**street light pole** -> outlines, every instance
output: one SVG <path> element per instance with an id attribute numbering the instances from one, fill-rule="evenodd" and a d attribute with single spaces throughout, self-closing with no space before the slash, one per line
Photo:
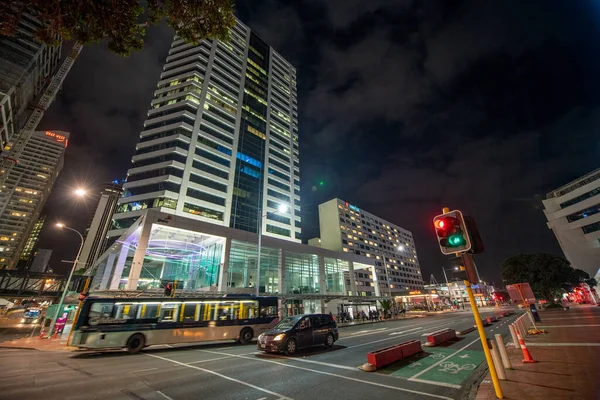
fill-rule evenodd
<path id="1" fill-rule="evenodd" d="M 49 330 L 48 338 L 52 337 L 53 331 L 60 312 L 62 307 L 74 272 L 77 266 L 79 259 L 84 243 L 84 238 L 82 234 L 78 231 L 72 228 L 65 226 L 64 224 L 58 223 L 56 226 L 63 229 L 71 230 L 79 235 L 81 242 L 77 254 L 65 285 L 59 302 L 57 311 L 55 316 L 53 318 Z"/>

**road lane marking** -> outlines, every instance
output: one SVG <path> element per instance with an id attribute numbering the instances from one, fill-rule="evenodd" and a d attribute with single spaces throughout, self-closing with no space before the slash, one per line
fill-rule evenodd
<path id="1" fill-rule="evenodd" d="M 297 361 L 315 364 L 334 368 L 355 371 L 357 370 L 357 367 L 352 367 L 335 364 L 312 360 L 296 358 L 292 358 L 276 355 L 269 355 L 269 357 L 289 360 L 292 361 Z M 255 353 L 255 355 L 264 355 L 264 353 L 258 352 Z"/>
<path id="2" fill-rule="evenodd" d="M 589 316 L 585 317 L 572 317 L 554 318 L 544 317 L 544 320 L 556 320 L 575 319 L 593 319 L 600 318 L 600 316 Z"/>
<path id="3" fill-rule="evenodd" d="M 138 370 L 130 371 L 130 373 L 137 373 L 149 371 L 159 369 L 157 368 L 148 368 L 146 369 L 142 369 Z"/>
<path id="4" fill-rule="evenodd" d="M 589 346 L 600 346 L 600 343 L 527 343 L 527 346 L 551 347 L 555 346 L 557 347 L 566 346 L 564 347 L 571 346 L 575 347 L 580 346 L 584 347 Z"/>
<path id="5" fill-rule="evenodd" d="M 170 400 L 175 400 L 173 399 L 161 391 L 159 390 L 156 391 L 156 392 L 164 397 L 165 399 Z"/>
<path id="6" fill-rule="evenodd" d="M 439 386 L 448 387 L 456 389 L 460 389 L 463 387 L 460 385 L 453 384 L 449 383 L 441 382 L 436 381 L 424 380 L 416 378 L 417 379 L 411 379 L 411 381 L 419 383 L 423 383 L 433 385 Z"/>
<path id="7" fill-rule="evenodd" d="M 419 376 L 420 376 L 432 369 L 436 367 L 443 362 L 448 359 L 449 359 L 464 350 L 468 347 L 480 340 L 480 338 L 478 338 L 451 354 L 445 358 L 435 363 L 429 367 L 421 371 L 410 378 L 407 380 L 411 381 Z"/>
<path id="8" fill-rule="evenodd" d="M 217 353 L 214 354 L 225 354 L 228 356 L 214 358 L 205 360 L 200 360 L 187 363 L 185 364 L 197 364 L 207 362 L 216 361 L 230 358 L 234 355 L 230 353 L 221 352 Z M 246 353 L 241 355 L 251 355 L 258 354 L 257 352 L 253 352 L 251 353 Z M 196 351 L 203 352 L 207 350 L 205 350 L 194 350 Z"/>
<path id="9" fill-rule="evenodd" d="M 417 327 L 419 328 L 415 328 L 405 331 L 404 331 L 395 336 L 381 339 L 369 342 L 356 345 L 347 347 L 341 350 L 341 351 L 354 348 L 365 346 L 372 344 L 396 339 L 397 337 L 410 335 L 412 330 L 413 331 L 423 329 L 422 327 Z"/>
<path id="10" fill-rule="evenodd" d="M 596 327 L 600 326 L 600 324 L 588 324 L 586 325 L 556 325 L 552 326 L 546 325 L 538 327 L 540 328 L 571 328 L 590 327 Z"/>
<path id="11" fill-rule="evenodd" d="M 357 382 L 390 389 L 405 392 L 446 400 L 453 400 L 452 398 L 448 397 L 420 391 L 393 386 L 346 376 L 313 369 L 290 364 L 288 364 L 272 360 L 268 360 L 260 358 L 237 355 L 234 355 L 234 357 L 261 362 L 271 363 L 283 366 L 285 367 L 298 369 L 338 378 Z M 207 352 L 212 352 L 207 350 L 201 350 Z M 353 370 L 358 372 L 358 368 Z"/>
<path id="12" fill-rule="evenodd" d="M 222 374 L 203 368 L 194 365 L 190 365 L 163 357 L 151 354 L 143 353 L 145 355 L 151 357 L 160 359 L 169 362 L 208 373 L 213 375 L 218 376 L 224 379 L 244 385 L 250 387 L 268 394 L 276 396 L 283 399 L 290 400 L 294 400 L 283 395 L 260 387 Z M 245 356 L 241 358 L 246 358 Z"/>

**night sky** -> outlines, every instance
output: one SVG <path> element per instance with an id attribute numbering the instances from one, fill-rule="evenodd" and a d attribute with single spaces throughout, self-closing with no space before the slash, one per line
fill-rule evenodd
<path id="1" fill-rule="evenodd" d="M 585 1 L 438 1 L 340 0 L 283 2 L 255 0 L 237 3 L 236 15 L 299 69 L 299 120 L 304 239 L 318 236 L 317 204 L 337 196 L 413 232 L 425 282 L 433 272 L 441 282 L 441 267 L 448 263 L 439 252 L 431 220 L 445 206 L 460 209 L 477 220 L 487 251 L 476 257 L 482 278 L 500 284 L 500 263 L 505 259 L 521 252 L 547 252 L 561 255 L 558 243 L 546 225 L 540 202 L 547 192 L 600 166 L 600 123 L 600 5 Z M 71 131 L 65 165 L 46 207 L 50 223 L 59 220 L 83 232 L 93 212 L 93 200 L 76 202 L 69 193 L 77 185 L 92 187 L 125 176 L 174 33 L 166 26 L 149 28 L 144 50 L 125 59 L 109 52 L 104 44 L 85 47 L 39 128 Z M 50 266 L 59 271 L 69 267 L 60 260 L 73 260 L 79 243 L 76 233 L 59 231 L 48 222 L 39 246 L 56 250 Z"/>

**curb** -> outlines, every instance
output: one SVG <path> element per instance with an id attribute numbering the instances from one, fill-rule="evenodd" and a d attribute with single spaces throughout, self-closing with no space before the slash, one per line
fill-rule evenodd
<path id="1" fill-rule="evenodd" d="M 468 328 L 459 332 L 457 332 L 457 335 L 464 335 L 471 332 L 475 331 L 477 329 L 476 326 L 475 326 Z"/>
<path id="2" fill-rule="evenodd" d="M 347 325 L 338 325 L 338 329 L 353 327 L 363 325 L 371 325 L 390 322 L 399 321 L 418 318 L 424 318 L 421 316 L 411 316 L 409 317 L 404 317 L 401 319 L 392 319 L 379 321 L 369 322 L 363 322 L 355 323 Z"/>

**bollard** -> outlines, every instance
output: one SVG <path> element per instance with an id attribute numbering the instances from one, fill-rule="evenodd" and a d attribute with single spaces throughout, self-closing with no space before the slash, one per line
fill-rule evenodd
<path id="1" fill-rule="evenodd" d="M 488 339 L 488 344 L 491 350 L 491 353 L 494 364 L 496 368 L 497 373 L 500 380 L 506 380 L 506 374 L 501 361 L 500 358 L 497 347 L 494 341 Z"/>
<path id="2" fill-rule="evenodd" d="M 516 331 L 514 324 L 510 324 L 509 326 L 509 330 L 510 330 L 513 342 L 513 346 L 516 348 L 520 348 L 519 343 Z"/>
<path id="3" fill-rule="evenodd" d="M 530 309 L 528 307 L 527 310 L 527 315 L 528 315 L 532 325 L 535 327 L 533 328 L 537 330 L 534 317 Z"/>
<path id="4" fill-rule="evenodd" d="M 512 369 L 512 365 L 508 354 L 505 345 L 503 338 L 501 334 L 495 334 L 495 337 L 498 349 L 501 357 L 502 363 L 503 364 L 505 369 Z"/>

